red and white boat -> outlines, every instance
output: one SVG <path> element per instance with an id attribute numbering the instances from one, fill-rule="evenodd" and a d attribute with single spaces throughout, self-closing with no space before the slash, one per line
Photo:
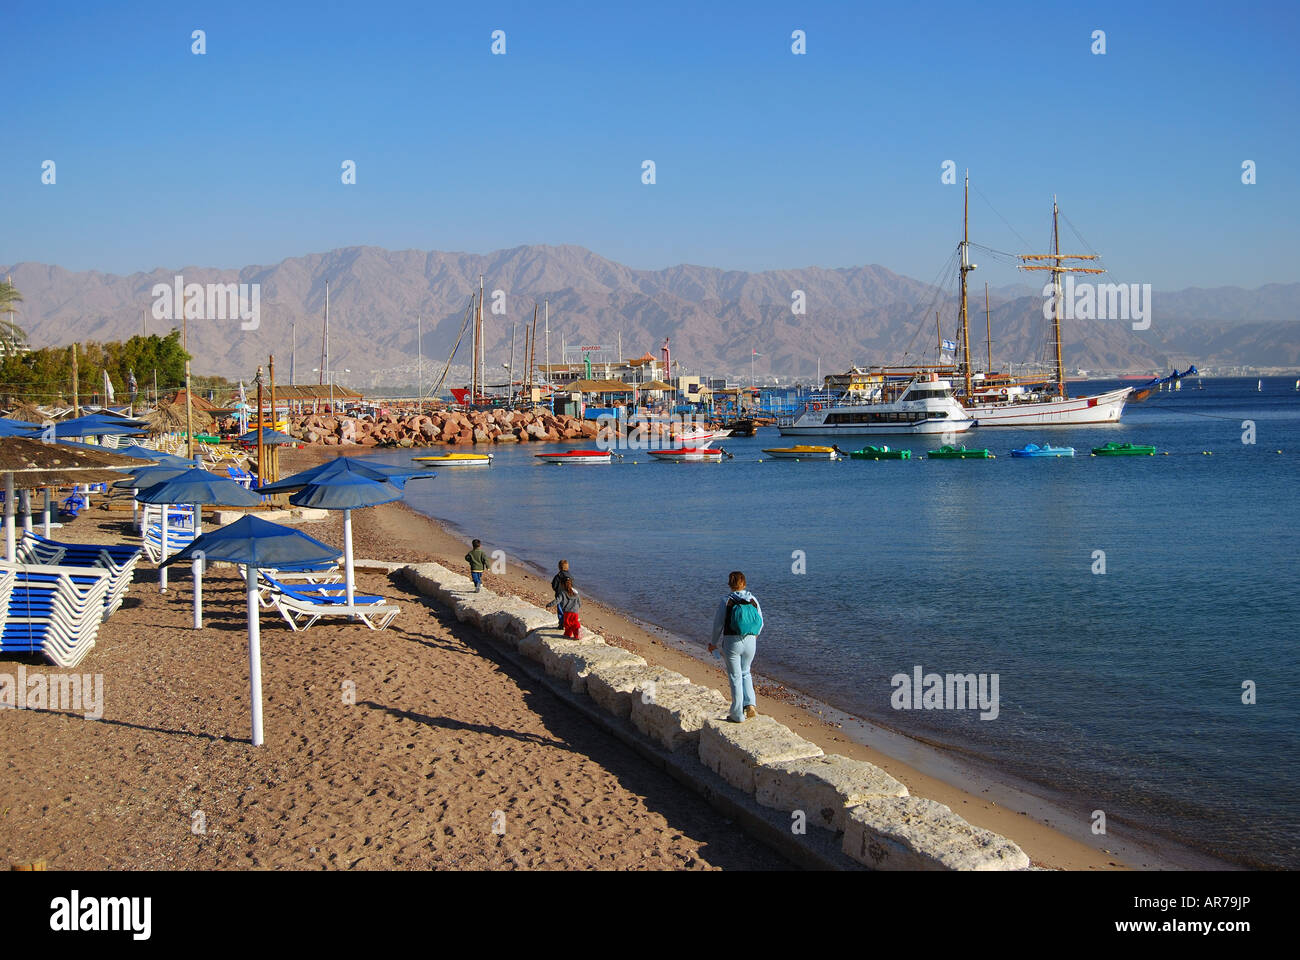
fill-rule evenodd
<path id="1" fill-rule="evenodd" d="M 676 462 L 711 461 L 715 462 L 721 461 L 725 454 L 723 450 L 711 448 L 707 446 L 685 446 L 676 448 L 648 451 L 649 455 L 655 459 Z"/>
<path id="2" fill-rule="evenodd" d="M 533 455 L 544 463 L 595 464 L 607 464 L 611 462 L 612 455 L 611 451 L 589 450 L 568 450 L 568 451 L 548 453 L 540 453 Z"/>

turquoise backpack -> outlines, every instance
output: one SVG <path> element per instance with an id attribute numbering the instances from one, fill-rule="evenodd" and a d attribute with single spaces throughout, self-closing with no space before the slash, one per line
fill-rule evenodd
<path id="1" fill-rule="evenodd" d="M 757 605 L 754 601 L 741 600 L 733 597 L 728 599 L 726 619 L 727 627 L 726 633 L 742 636 L 752 635 L 757 636 L 763 628 L 763 620 Z"/>

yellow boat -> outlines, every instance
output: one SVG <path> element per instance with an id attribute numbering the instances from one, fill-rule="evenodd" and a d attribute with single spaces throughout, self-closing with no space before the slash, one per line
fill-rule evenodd
<path id="1" fill-rule="evenodd" d="M 781 459 L 812 460 L 837 460 L 842 453 L 837 446 L 798 445 L 793 447 L 764 449 L 762 452 Z"/>
<path id="2" fill-rule="evenodd" d="M 445 467 L 460 466 L 490 465 L 492 458 L 492 454 L 470 453 L 455 453 L 450 454 L 423 456 L 411 458 L 415 461 L 439 464 Z"/>

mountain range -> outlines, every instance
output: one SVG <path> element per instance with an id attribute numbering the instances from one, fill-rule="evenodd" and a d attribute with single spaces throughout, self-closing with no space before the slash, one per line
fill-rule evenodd
<path id="1" fill-rule="evenodd" d="M 748 273 L 685 264 L 654 271 L 632 269 L 577 246 L 528 245 L 481 255 L 354 246 L 231 271 L 191 266 L 123 276 L 28 262 L 1 267 L 25 298 L 15 318 L 35 348 L 81 340 L 120 340 L 142 331 L 162 334 L 180 323 L 152 317 L 153 287 L 181 275 L 187 283 L 259 283 L 260 325 L 245 331 L 237 320 L 193 320 L 186 331 L 196 371 L 248 379 L 271 352 L 277 355 L 277 379 L 285 379 L 296 335 L 298 383 L 319 381 L 326 280 L 330 297 L 330 366 L 343 383 L 413 382 L 419 323 L 426 385 L 442 370 L 483 274 L 488 292 L 485 335 L 487 365 L 498 372 L 509 359 L 515 323 L 517 369 L 521 369 L 525 327 L 532 321 L 534 303 L 550 299 L 550 359 L 560 362 L 562 345 L 621 343 L 627 357 L 657 351 L 667 337 L 682 373 L 747 374 L 753 353 L 755 373 L 807 377 L 820 365 L 824 373 L 864 364 L 933 361 L 936 350 L 935 311 L 940 313 L 945 339 L 955 337 L 955 291 L 939 289 L 876 265 L 834 269 L 816 267 Z M 1184 364 L 1300 366 L 1299 283 L 1248 290 L 1232 287 L 1155 292 L 1150 330 L 1134 331 L 1127 321 L 1074 320 L 1065 326 L 1063 341 L 1068 369 L 1113 372 L 1147 372 Z M 990 291 L 994 364 L 1048 359 L 1049 338 L 1042 298 L 1028 285 Z M 986 350 L 982 284 L 971 290 L 971 352 L 982 361 Z M 448 385 L 457 384 L 457 368 L 469 363 L 469 334 L 465 335 Z M 807 312 L 792 313 L 793 291 L 803 291 Z M 539 320 L 538 363 L 544 359 Z"/>

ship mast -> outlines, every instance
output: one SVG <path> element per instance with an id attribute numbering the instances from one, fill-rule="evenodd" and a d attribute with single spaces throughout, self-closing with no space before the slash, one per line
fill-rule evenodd
<path id="1" fill-rule="evenodd" d="M 962 336 L 964 385 L 965 389 L 965 402 L 970 404 L 972 396 L 972 381 L 970 365 L 969 332 L 967 301 L 967 274 L 977 268 L 969 260 L 968 216 L 969 206 L 969 171 L 966 171 L 963 219 L 963 240 L 961 246 L 960 279 L 960 288 L 961 300 L 960 304 Z"/>
<path id="2" fill-rule="evenodd" d="M 1053 253 L 1046 255 L 1021 255 L 1021 261 L 1042 260 L 1051 260 L 1050 266 L 1024 263 L 1019 268 L 1027 271 L 1046 270 L 1051 272 L 1054 304 L 1053 335 L 1055 354 L 1057 396 L 1063 400 L 1068 396 L 1064 371 L 1061 335 L 1062 287 L 1060 277 L 1064 273 L 1102 274 L 1104 269 L 1064 264 L 1064 260 L 1083 260 L 1094 261 L 1099 258 L 1095 255 L 1060 255 L 1059 234 L 1059 209 L 1055 194 L 1053 200 Z"/>

